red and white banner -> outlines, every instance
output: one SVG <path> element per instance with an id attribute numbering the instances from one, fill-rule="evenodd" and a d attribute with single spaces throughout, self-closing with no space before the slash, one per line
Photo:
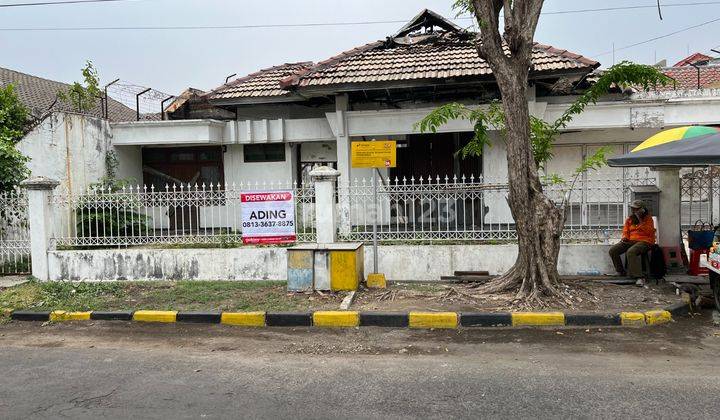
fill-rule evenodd
<path id="1" fill-rule="evenodd" d="M 242 237 L 245 244 L 270 244 L 291 243 L 296 241 L 295 220 L 295 207 L 293 193 L 289 191 L 275 191 L 271 192 L 261 192 L 241 193 Z"/>

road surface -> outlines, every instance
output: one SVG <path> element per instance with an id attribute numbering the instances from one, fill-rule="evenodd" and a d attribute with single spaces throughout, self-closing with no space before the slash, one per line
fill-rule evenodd
<path id="1" fill-rule="evenodd" d="M 665 418 L 720 419 L 720 328 L 713 326 L 708 312 L 701 317 L 654 328 L 628 329 L 410 331 L 367 328 L 344 330 L 290 329 L 249 330 L 218 325 L 146 325 L 127 323 L 70 323 L 40 326 L 38 322 L 0 325 L 0 419 L 49 418 L 104 419 L 123 418 L 476 418 Z"/>

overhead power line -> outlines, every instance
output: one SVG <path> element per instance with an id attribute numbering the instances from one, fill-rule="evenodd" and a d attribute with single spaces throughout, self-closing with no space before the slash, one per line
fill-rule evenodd
<path id="1" fill-rule="evenodd" d="M 18 3 L 0 4 L 0 8 L 39 6 L 68 5 L 76 4 L 91 3 L 121 2 L 128 1 L 140 1 L 138 0 L 59 0 L 57 1 L 27 2 Z M 637 5 L 633 6 L 624 6 L 588 9 L 564 10 L 543 12 L 540 14 L 547 15 L 568 14 L 579 13 L 598 12 L 609 11 L 657 8 L 659 5 Z M 689 6 L 712 5 L 720 4 L 720 1 L 702 1 L 700 2 L 688 2 L 661 4 L 662 7 L 676 7 Z M 470 17 L 464 17 L 460 19 L 470 19 Z M 380 21 L 379 23 L 385 23 L 385 21 Z"/>
<path id="2" fill-rule="evenodd" d="M 24 7 L 35 6 L 43 6 L 64 5 L 90 3 L 120 2 L 125 1 L 139 1 L 137 0 L 64 0 L 52 2 L 50 1 L 40 2 L 28 2 L 22 3 L 0 4 L 0 8 Z"/>
<path id="3" fill-rule="evenodd" d="M 714 19 L 680 29 L 663 35 L 658 36 L 642 41 L 620 47 L 592 55 L 589 57 L 595 58 L 606 55 L 629 49 L 641 45 L 646 44 L 651 42 L 669 37 L 684 32 L 701 27 L 709 25 L 713 23 L 720 22 L 720 18 L 716 18 Z"/>
<path id="4" fill-rule="evenodd" d="M 657 4 L 645 5 L 623 6 L 599 8 L 585 9 L 564 10 L 541 12 L 541 15 L 555 15 L 568 14 L 583 13 L 598 12 L 615 11 L 628 10 L 649 9 L 653 9 L 657 10 Z M 715 5 L 720 4 L 720 1 L 706 1 L 702 2 L 684 2 L 661 4 L 662 8 L 669 7 L 683 7 L 692 6 Z"/>
<path id="5" fill-rule="evenodd" d="M 22 28 L 0 27 L 0 31 L 15 32 L 89 31 L 135 31 L 148 30 L 152 31 L 161 30 L 226 30 L 243 29 L 286 28 L 324 27 L 337 26 L 361 26 L 381 24 L 399 24 L 406 23 L 406 20 L 382 20 L 378 21 L 323 22 L 284 24 L 222 25 L 186 25 L 164 26 L 103 26 L 81 27 L 34 27 Z M 588 9 L 563 10 L 543 12 L 542 15 L 555 15 L 598 12 L 602 12 L 656 8 L 656 5 L 637 5 L 635 6 L 625 6 Z M 720 1 L 706 1 L 702 2 L 691 2 L 663 4 L 662 7 L 687 7 L 707 5 L 720 5 Z M 127 0 L 74 0 L 74 2 L 107 1 L 129 1 Z M 474 17 L 459 17 L 458 19 L 467 20 L 474 19 Z"/>

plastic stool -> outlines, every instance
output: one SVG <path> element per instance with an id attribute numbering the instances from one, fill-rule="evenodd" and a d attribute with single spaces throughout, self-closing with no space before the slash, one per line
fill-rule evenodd
<path id="1" fill-rule="evenodd" d="M 690 260 L 689 265 L 688 274 L 695 276 L 704 275 L 709 275 L 709 270 L 705 267 L 700 267 L 700 259 L 701 255 L 709 256 L 709 249 L 698 249 L 696 250 L 690 250 Z"/>

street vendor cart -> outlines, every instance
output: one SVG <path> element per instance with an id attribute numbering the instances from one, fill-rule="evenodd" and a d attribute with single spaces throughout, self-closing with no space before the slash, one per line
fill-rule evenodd
<path id="1" fill-rule="evenodd" d="M 657 169 L 668 168 L 676 168 L 675 176 L 678 176 L 677 168 L 688 167 L 699 167 L 720 166 L 720 128 L 708 126 L 684 126 L 661 131 L 649 138 L 628 153 L 608 160 L 609 165 L 615 167 L 652 167 Z M 714 243 L 706 260 L 701 260 L 701 264 L 709 269 L 709 279 L 716 306 L 720 311 L 720 245 L 720 236 L 716 235 Z M 678 226 L 672 226 L 669 231 L 679 228 L 679 220 L 676 220 Z M 661 219 L 659 228 L 663 229 L 663 223 Z M 679 188 L 675 191 L 679 197 Z M 677 215 L 680 211 L 678 202 Z"/>

